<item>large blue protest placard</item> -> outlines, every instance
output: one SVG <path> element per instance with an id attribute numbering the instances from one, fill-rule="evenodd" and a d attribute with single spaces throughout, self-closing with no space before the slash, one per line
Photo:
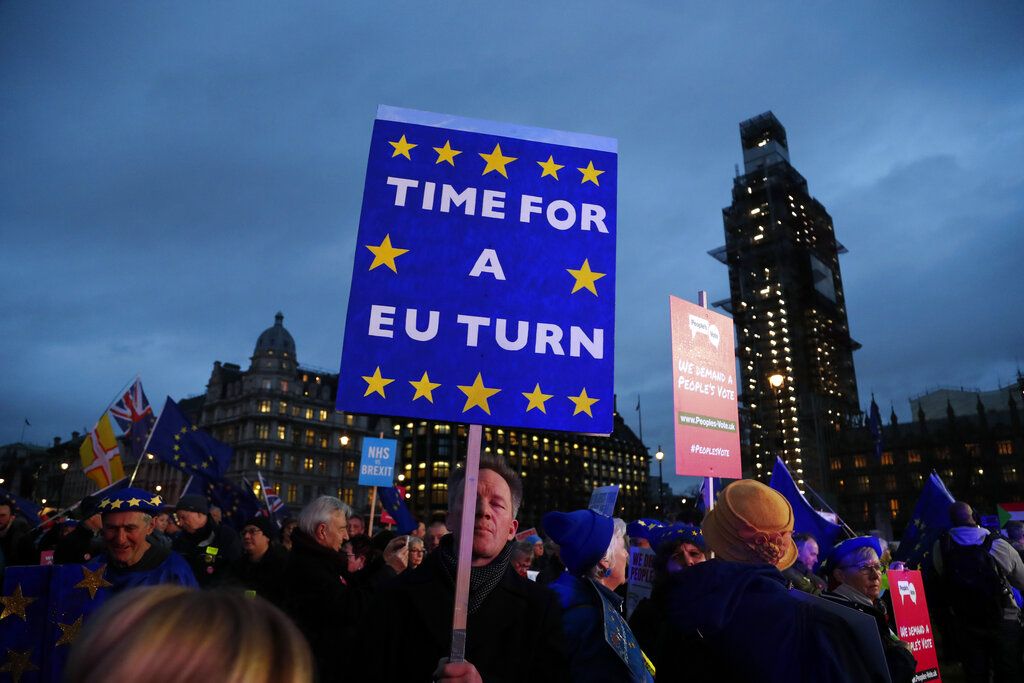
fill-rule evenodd
<path id="1" fill-rule="evenodd" d="M 373 128 L 356 249 L 337 396 L 338 410 L 459 422 L 609 434 L 613 428 L 613 385 L 617 152 L 615 140 L 381 106 Z"/>
<path id="2" fill-rule="evenodd" d="M 359 485 L 391 487 L 394 483 L 394 470 L 397 452 L 397 440 L 367 437 L 363 439 L 358 481 Z"/>

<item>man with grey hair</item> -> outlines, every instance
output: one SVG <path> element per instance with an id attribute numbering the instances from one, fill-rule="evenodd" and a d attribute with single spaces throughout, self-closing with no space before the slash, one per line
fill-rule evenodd
<path id="1" fill-rule="evenodd" d="M 346 562 L 340 548 L 348 539 L 348 520 L 352 509 L 339 499 L 328 496 L 320 496 L 308 504 L 300 513 L 297 527 L 292 534 L 292 548 L 285 574 L 285 610 L 294 620 L 309 642 L 318 670 L 318 680 L 325 681 L 343 680 L 343 674 L 340 644 L 350 640 L 354 626 L 355 599 L 345 580 Z"/>
<path id="2" fill-rule="evenodd" d="M 159 511 L 162 500 L 159 496 L 138 488 L 127 488 L 105 495 L 96 502 L 102 516 L 101 535 L 105 550 L 84 566 L 86 580 L 94 587 L 109 586 L 114 593 L 136 587 L 163 584 L 175 584 L 194 588 L 198 585 L 191 569 L 183 557 L 166 546 L 150 544 L 148 538 L 154 527 L 153 516 Z"/>
<path id="3" fill-rule="evenodd" d="M 480 460 L 472 551 L 465 662 L 448 663 L 457 565 L 457 544 L 455 540 L 461 526 L 465 468 L 457 468 L 448 482 L 449 505 L 448 526 L 454 533 L 442 538 L 438 550 L 427 557 L 416 572 L 405 572 L 378 593 L 362 631 L 364 638 L 357 665 L 355 680 L 396 681 L 459 681 L 463 683 L 506 679 L 514 670 L 517 678 L 533 681 L 566 681 L 569 673 L 562 642 L 561 612 L 554 594 L 517 574 L 510 562 L 518 522 L 516 516 L 522 500 L 522 482 L 503 459 L 485 453 Z"/>

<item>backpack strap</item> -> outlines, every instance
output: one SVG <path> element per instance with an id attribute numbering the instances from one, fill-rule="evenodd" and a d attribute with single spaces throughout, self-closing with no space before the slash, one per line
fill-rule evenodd
<path id="1" fill-rule="evenodd" d="M 983 542 L 983 546 L 990 561 L 999 578 L 1004 599 L 1012 600 L 1012 588 L 1009 583 L 1007 575 L 1000 564 L 991 553 L 992 544 L 1000 537 L 996 534 L 990 533 Z"/>

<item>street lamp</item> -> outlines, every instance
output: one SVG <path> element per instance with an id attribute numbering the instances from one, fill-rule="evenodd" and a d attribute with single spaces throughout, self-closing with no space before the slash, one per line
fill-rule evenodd
<path id="1" fill-rule="evenodd" d="M 66 471 L 69 467 L 69 463 L 65 462 L 60 463 L 60 468 L 62 471 Z"/>
<path id="2" fill-rule="evenodd" d="M 655 457 L 658 462 L 659 468 L 659 497 L 661 513 L 664 517 L 665 512 L 664 505 L 664 492 L 663 475 L 662 462 L 665 456 L 660 444 L 659 445 Z"/>
<path id="3" fill-rule="evenodd" d="M 777 372 L 772 374 L 768 377 L 768 381 L 773 390 L 776 398 L 779 428 L 779 432 L 777 436 L 777 455 L 785 460 L 784 443 L 785 445 L 784 428 L 784 419 L 782 414 L 781 391 L 785 381 L 785 377 L 780 373 Z"/>

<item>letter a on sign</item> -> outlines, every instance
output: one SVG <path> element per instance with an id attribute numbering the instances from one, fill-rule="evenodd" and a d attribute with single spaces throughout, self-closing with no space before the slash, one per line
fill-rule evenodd
<path id="1" fill-rule="evenodd" d="M 496 252 L 494 249 L 484 249 L 481 253 L 469 274 L 470 276 L 479 277 L 482 272 L 490 273 L 498 280 L 504 281 L 506 279 L 501 265 Z"/>

